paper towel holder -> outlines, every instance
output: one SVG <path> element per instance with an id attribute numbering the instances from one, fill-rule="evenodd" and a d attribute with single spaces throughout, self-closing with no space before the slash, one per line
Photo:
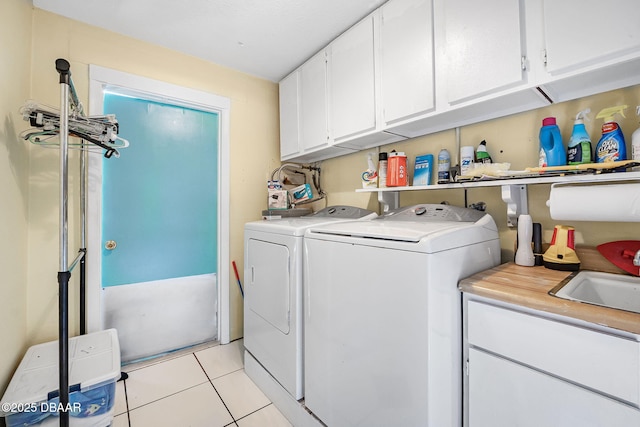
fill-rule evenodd
<path id="1" fill-rule="evenodd" d="M 609 182 L 599 182 L 555 183 L 551 185 L 549 200 L 545 203 L 550 210 L 551 219 L 559 220 L 606 222 L 640 222 L 640 179 L 632 179 Z"/>

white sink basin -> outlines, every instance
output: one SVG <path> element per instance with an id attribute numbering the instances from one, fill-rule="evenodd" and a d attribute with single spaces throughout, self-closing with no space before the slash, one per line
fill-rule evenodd
<path id="1" fill-rule="evenodd" d="M 566 283 L 553 289 L 549 294 L 565 299 L 583 302 L 591 304 L 640 313 L 640 277 L 635 277 L 617 274 L 588 271 L 581 271 Z"/>

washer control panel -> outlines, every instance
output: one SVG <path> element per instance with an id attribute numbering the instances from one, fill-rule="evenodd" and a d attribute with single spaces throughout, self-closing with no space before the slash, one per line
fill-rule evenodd
<path id="1" fill-rule="evenodd" d="M 378 219 L 380 220 L 397 221 L 442 221 L 465 222 L 475 222 L 482 218 L 486 213 L 473 209 L 441 204 L 421 204 L 397 209 L 387 213 Z"/>

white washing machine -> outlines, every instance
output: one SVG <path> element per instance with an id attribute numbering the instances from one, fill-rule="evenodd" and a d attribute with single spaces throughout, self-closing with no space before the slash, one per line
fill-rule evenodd
<path id="1" fill-rule="evenodd" d="M 500 263 L 500 247 L 497 227 L 491 216 L 478 211 L 445 205 L 418 205 L 396 210 L 370 221 L 322 225 L 307 230 L 304 241 L 306 256 L 304 276 L 305 344 L 305 406 L 328 426 L 410 426 L 449 427 L 462 425 L 462 350 L 461 295 L 457 287 L 459 280 Z"/>
<path id="2" fill-rule="evenodd" d="M 244 347 L 251 355 L 291 396 L 298 400 L 303 397 L 302 298 L 302 281 L 303 243 L 304 233 L 307 228 L 327 223 L 334 223 L 375 218 L 377 214 L 369 210 L 348 206 L 330 206 L 311 215 L 301 217 L 252 222 L 245 224 L 244 245 Z"/>

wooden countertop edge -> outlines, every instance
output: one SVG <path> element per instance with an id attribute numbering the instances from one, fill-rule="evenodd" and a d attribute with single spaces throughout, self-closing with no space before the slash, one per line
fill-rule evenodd
<path id="1" fill-rule="evenodd" d="M 460 282 L 459 289 L 463 292 L 546 312 L 569 317 L 636 334 L 640 334 L 640 314 L 573 301 L 551 296 L 547 293 L 562 281 L 570 276 L 572 272 L 550 270 L 543 267 L 524 267 L 511 263 L 505 263 L 491 269 L 480 272 Z"/>

